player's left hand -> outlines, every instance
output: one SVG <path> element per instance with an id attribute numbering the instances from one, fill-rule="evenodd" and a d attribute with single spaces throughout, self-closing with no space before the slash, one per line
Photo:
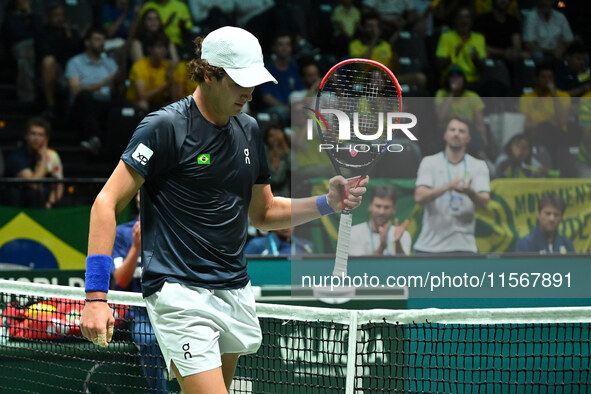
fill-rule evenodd
<path id="1" fill-rule="evenodd" d="M 327 198 L 329 204 L 335 212 L 339 212 L 346 208 L 353 209 L 357 207 L 361 204 L 363 194 L 367 191 L 366 187 L 369 182 L 369 177 L 367 176 L 362 179 L 359 176 L 346 179 L 341 176 L 335 176 L 329 180 L 329 191 Z"/>

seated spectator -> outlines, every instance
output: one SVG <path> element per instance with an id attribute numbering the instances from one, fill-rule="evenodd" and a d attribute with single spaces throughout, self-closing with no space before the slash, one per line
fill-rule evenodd
<path id="1" fill-rule="evenodd" d="M 270 126 L 264 131 L 263 138 L 267 154 L 268 167 L 270 172 L 271 178 L 270 184 L 273 194 L 277 196 L 290 197 L 291 175 L 291 156 L 290 141 L 282 126 L 275 124 Z"/>
<path id="2" fill-rule="evenodd" d="M 266 67 L 278 83 L 269 82 L 260 86 L 260 94 L 265 106 L 264 111 L 276 114 L 283 124 L 288 124 L 290 116 L 289 96 L 293 91 L 303 89 L 304 85 L 300 77 L 299 69 L 297 65 L 292 59 L 292 39 L 290 35 L 286 33 L 280 33 L 275 39 L 272 52 L 271 61 L 266 64 Z"/>
<path id="3" fill-rule="evenodd" d="M 179 0 L 147 0 L 144 4 L 140 11 L 140 19 L 144 13 L 151 9 L 153 9 L 157 11 L 163 24 L 164 30 L 171 42 L 179 46 L 183 46 L 183 39 L 188 36 L 193 25 L 190 12 L 186 3 Z"/>
<path id="4" fill-rule="evenodd" d="M 569 94 L 556 88 L 554 80 L 554 72 L 552 66 L 548 64 L 542 64 L 536 68 L 536 88 L 530 93 L 521 95 L 519 104 L 520 112 L 526 115 L 526 121 L 525 126 L 527 135 L 534 144 L 545 146 L 551 154 L 554 166 L 557 166 L 557 148 L 561 146 L 565 146 L 567 129 L 566 125 L 571 102 Z"/>
<path id="5" fill-rule="evenodd" d="M 6 6 L 6 10 L 0 33 L 0 36 L 4 44 L 12 56 L 11 59 L 14 60 L 16 68 L 16 90 L 18 99 L 23 102 L 32 102 L 36 99 L 35 76 L 35 66 L 36 62 L 35 51 L 35 39 L 39 37 L 42 24 L 42 19 L 40 15 L 33 11 L 30 0 L 10 0 Z"/>
<path id="6" fill-rule="evenodd" d="M 517 61 L 530 58 L 530 54 L 523 49 L 523 45 L 521 37 L 521 29 L 519 20 L 511 14 L 509 8 L 510 4 L 510 0 L 492 0 L 492 9 L 488 12 L 481 15 L 476 19 L 474 26 L 474 30 L 484 35 L 486 43 L 486 48 L 487 56 L 493 59 L 501 60 L 507 68 L 508 72 L 512 72 Z"/>
<path id="7" fill-rule="evenodd" d="M 493 11 L 497 5 L 497 0 L 474 0 L 474 9 L 477 15 L 482 15 Z M 505 2 L 508 4 L 502 8 L 506 8 L 507 15 L 516 19 L 520 24 L 521 20 L 521 15 L 518 2 L 517 0 L 502 0 L 501 3 Z"/>
<path id="8" fill-rule="evenodd" d="M 139 6 L 134 7 L 131 0 L 110 0 L 102 6 L 100 19 L 101 27 L 105 30 L 107 39 L 118 38 L 124 40 L 128 40 L 130 30 L 139 10 Z"/>
<path id="9" fill-rule="evenodd" d="M 232 0 L 218 0 L 214 2 L 207 0 L 188 0 L 187 2 L 193 23 L 201 28 L 200 35 L 205 36 L 215 29 L 228 25 L 234 25 L 233 16 L 236 1 Z"/>
<path id="10" fill-rule="evenodd" d="M 141 229 L 139 217 L 131 221 L 117 226 L 115 239 L 113 247 L 111 273 L 114 290 L 141 292 L 141 276 L 143 267 L 141 257 Z M 159 348 L 145 308 L 138 308 L 132 307 L 130 314 L 131 321 L 130 330 L 132 340 L 138 349 L 141 357 L 141 364 L 144 375 L 150 389 L 168 393 L 165 372 L 166 367 Z M 139 191 L 136 200 L 139 210 Z"/>
<path id="11" fill-rule="evenodd" d="M 396 31 L 406 30 L 415 24 L 419 17 L 414 0 L 401 0 L 395 1 L 373 0 L 363 0 L 364 13 L 370 12 L 374 12 L 380 16 L 380 21 L 385 31 L 387 36 L 391 36 Z"/>
<path id="12" fill-rule="evenodd" d="M 556 84 L 557 88 L 567 92 L 572 97 L 579 97 L 591 91 L 591 70 L 588 61 L 588 52 L 585 44 L 580 41 L 573 41 L 566 49 L 565 56 L 566 60 L 563 64 L 559 65 L 556 74 Z"/>
<path id="13" fill-rule="evenodd" d="M 398 38 L 399 30 L 392 34 L 390 41 L 382 40 L 382 30 L 380 24 L 380 16 L 376 13 L 371 11 L 363 16 L 361 24 L 360 37 L 350 42 L 349 47 L 349 56 L 352 58 L 367 58 L 378 62 L 393 70 L 396 74 L 397 79 L 400 84 L 416 84 L 421 92 L 427 83 L 426 76 L 421 72 L 406 73 L 404 74 L 398 72 L 398 60 L 392 50 L 392 46 Z"/>
<path id="14" fill-rule="evenodd" d="M 373 189 L 370 203 L 368 208 L 370 220 L 351 227 L 351 241 L 349 251 L 351 256 L 366 255 L 406 255 L 410 254 L 412 240 L 410 234 L 406 229 L 408 225 L 408 218 L 401 225 L 396 217 L 393 224 L 391 224 L 393 216 L 396 212 L 396 192 L 392 187 L 382 186 L 378 186 Z"/>
<path id="15" fill-rule="evenodd" d="M 43 83 L 43 89 L 46 105 L 43 116 L 52 120 L 56 115 L 56 100 L 60 93 L 67 96 L 67 82 L 64 77 L 64 71 L 68 60 L 80 52 L 84 49 L 82 39 L 76 29 L 72 28 L 71 23 L 66 17 L 65 11 L 62 5 L 53 3 L 46 8 L 45 16 L 46 20 L 42 30 L 42 33 L 36 43 L 36 50 L 38 58 L 41 60 L 41 76 Z"/>
<path id="16" fill-rule="evenodd" d="M 236 20 L 237 26 L 250 30 L 246 28 L 247 24 L 252 25 L 254 20 L 255 23 L 259 17 L 270 11 L 275 5 L 275 0 L 244 0 L 242 1 L 236 1 L 234 5 L 234 11 L 236 15 Z M 262 48 L 266 48 L 263 44 Z"/>
<path id="17" fill-rule="evenodd" d="M 48 147 L 51 128 L 50 123 L 43 118 L 35 117 L 27 121 L 24 137 L 24 143 L 8 156 L 6 164 L 7 176 L 28 179 L 39 179 L 46 178 L 63 179 L 63 168 L 59 154 L 54 150 Z M 36 184 L 32 183 L 26 185 L 20 197 L 21 205 L 27 207 L 44 207 L 48 209 L 57 204 L 63 196 L 65 186 L 61 183 L 55 184 Z"/>
<path id="18" fill-rule="evenodd" d="M 566 204 L 560 195 L 553 193 L 549 193 L 542 196 L 538 203 L 538 225 L 527 235 L 517 241 L 515 248 L 515 252 L 535 252 L 541 254 L 565 254 L 571 252 L 575 252 L 574 247 L 571 241 L 557 232 L 564 213 L 566 209 Z"/>
<path id="19" fill-rule="evenodd" d="M 487 56 L 486 47 L 486 41 L 483 35 L 472 30 L 473 19 L 471 10 L 467 7 L 461 7 L 456 10 L 453 20 L 453 29 L 442 34 L 440 37 L 436 50 L 436 54 L 439 66 L 442 71 L 442 76 L 446 75 L 445 72 L 451 65 L 456 65 L 462 69 L 468 84 L 468 88 L 476 90 L 480 81 L 480 74 L 484 64 L 484 60 Z"/>
<path id="20" fill-rule="evenodd" d="M 104 30 L 97 28 L 90 28 L 84 40 L 85 51 L 69 60 L 67 64 L 65 76 L 68 80 L 71 100 L 73 102 L 70 109 L 70 122 L 75 129 L 79 131 L 83 140 L 80 145 L 97 155 L 101 145 L 101 138 L 104 133 L 104 122 L 112 105 L 111 100 L 114 87 L 114 82 L 118 69 L 116 62 L 103 54 L 104 49 L 105 35 Z"/>
<path id="21" fill-rule="evenodd" d="M 495 164 L 495 177 L 499 178 L 546 177 L 559 175 L 559 171 L 544 168 L 542 162 L 537 159 L 532 151 L 532 148 L 525 134 L 517 134 L 508 141 L 503 152 L 497 158 Z"/>
<path id="22" fill-rule="evenodd" d="M 573 40 L 573 35 L 568 21 L 562 13 L 552 8 L 556 0 L 537 0 L 537 6 L 532 9 L 527 15 L 524 21 L 523 32 L 523 39 L 526 49 L 532 56 L 537 65 L 549 62 L 552 63 L 562 62 L 565 49 Z"/>
<path id="23" fill-rule="evenodd" d="M 449 69 L 445 83 L 445 88 L 440 89 L 436 92 L 435 99 L 435 112 L 439 128 L 444 130 L 451 118 L 455 116 L 460 116 L 466 119 L 472 125 L 471 138 L 469 146 L 469 150 L 474 152 L 478 157 L 483 158 L 486 156 L 484 152 L 488 146 L 488 140 L 483 112 L 485 105 L 481 98 L 476 92 L 466 89 L 466 81 L 462 69 L 454 65 Z"/>
<path id="24" fill-rule="evenodd" d="M 131 68 L 126 98 L 144 112 L 150 112 L 159 108 L 169 102 L 170 96 L 170 89 L 172 81 L 172 65 L 166 60 L 167 50 L 169 43 L 168 37 L 164 34 L 160 33 L 151 36 L 148 45 L 148 56 L 134 63 Z"/>
<path id="25" fill-rule="evenodd" d="M 362 17 L 360 32 L 360 37 L 350 42 L 349 47 L 349 56 L 352 58 L 364 58 L 376 61 L 391 69 L 392 66 L 393 55 L 390 43 L 382 38 L 382 33 L 380 25 L 380 18 L 378 14 L 374 12 L 370 12 Z"/>
<path id="26" fill-rule="evenodd" d="M 160 16 L 156 10 L 147 10 L 140 18 L 137 28 L 131 38 L 130 49 L 130 60 L 132 64 L 140 60 L 148 55 L 147 47 L 150 36 L 164 31 L 163 25 Z M 179 61 L 179 55 L 176 47 L 172 41 L 169 42 L 168 52 L 169 60 L 171 60 L 172 64 L 177 64 Z"/>
<path id="27" fill-rule="evenodd" d="M 284 229 L 271 231 L 266 235 L 257 237 L 249 241 L 244 248 L 244 253 L 247 255 L 254 255 L 256 254 L 264 256 L 297 255 L 310 254 L 314 253 L 312 243 L 309 241 L 293 236 L 293 228 L 288 228 Z"/>
<path id="28" fill-rule="evenodd" d="M 348 44 L 352 39 L 361 22 L 361 14 L 358 8 L 353 4 L 353 0 L 341 0 L 341 4 L 337 5 L 333 10 L 331 16 L 331 20 L 333 27 L 334 43 L 338 48 L 337 55 L 342 56 L 348 54 Z"/>
<path id="29" fill-rule="evenodd" d="M 258 38 L 265 54 L 269 48 L 272 48 L 276 39 L 280 35 L 288 35 L 293 38 L 292 43 L 294 46 L 307 38 L 302 36 L 301 26 L 300 22 L 306 24 L 305 20 L 298 20 L 294 15 L 297 11 L 302 11 L 301 15 L 309 18 L 309 15 L 304 14 L 307 5 L 302 4 L 296 8 L 294 3 L 290 4 L 286 1 L 264 0 L 241 0 L 235 2 L 235 13 L 237 25 L 250 32 Z M 330 26 L 330 21 L 326 20 L 327 25 Z"/>
<path id="30" fill-rule="evenodd" d="M 321 79 L 318 67 L 316 63 L 312 61 L 301 64 L 300 70 L 301 74 L 301 79 L 304 85 L 304 89 L 292 91 L 289 97 L 289 103 L 293 105 L 295 103 L 300 102 L 307 97 L 316 97 Z"/>

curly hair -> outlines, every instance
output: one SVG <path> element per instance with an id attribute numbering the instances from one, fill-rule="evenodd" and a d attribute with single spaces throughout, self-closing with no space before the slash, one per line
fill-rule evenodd
<path id="1" fill-rule="evenodd" d="M 206 60 L 201 59 L 201 53 L 203 38 L 198 36 L 194 41 L 195 47 L 195 58 L 188 63 L 188 69 L 190 80 L 200 83 L 204 82 L 204 77 L 206 72 L 212 77 L 218 80 L 222 78 L 225 74 L 224 68 L 220 67 L 211 66 Z"/>

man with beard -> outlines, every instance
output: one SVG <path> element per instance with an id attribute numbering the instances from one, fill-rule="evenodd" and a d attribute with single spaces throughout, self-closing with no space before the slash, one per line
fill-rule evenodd
<path id="1" fill-rule="evenodd" d="M 384 186 L 379 186 L 373 189 L 371 201 L 368 208 L 370 220 L 356 225 L 351 228 L 351 239 L 354 240 L 350 245 L 349 255 L 409 255 L 411 247 L 411 237 L 406 229 L 408 225 L 408 219 L 400 225 L 396 217 L 392 226 L 391 222 L 392 218 L 396 211 L 396 192 L 392 187 Z"/>
<path id="2" fill-rule="evenodd" d="M 478 253 L 474 236 L 475 226 L 475 212 L 477 208 L 486 209 L 489 200 L 490 184 L 489 170 L 485 162 L 466 153 L 466 148 L 470 140 L 470 130 L 468 122 L 460 117 L 452 117 L 443 136 L 446 144 L 444 151 L 424 158 L 420 164 L 416 181 L 414 198 L 416 202 L 424 206 L 422 228 L 414 247 L 416 253 Z"/>
<path id="3" fill-rule="evenodd" d="M 572 242 L 564 236 L 560 235 L 557 231 L 566 208 L 566 203 L 560 195 L 553 193 L 547 193 L 542 196 L 538 204 L 538 226 L 529 233 L 529 234 L 517 241 L 515 248 L 516 252 L 535 252 L 541 254 L 556 253 L 565 254 L 569 252 L 575 252 Z"/>
<path id="4" fill-rule="evenodd" d="M 97 155 L 102 144 L 100 138 L 104 133 L 104 126 L 101 122 L 107 118 L 109 109 L 113 106 L 112 99 L 114 88 L 114 81 L 118 71 L 118 67 L 115 61 L 107 56 L 103 55 L 105 39 L 105 32 L 98 28 L 90 28 L 84 38 L 85 52 L 75 56 L 67 62 L 65 75 L 68 80 L 70 97 L 73 103 L 70 109 L 72 127 L 80 132 L 83 139 L 80 145 Z"/>

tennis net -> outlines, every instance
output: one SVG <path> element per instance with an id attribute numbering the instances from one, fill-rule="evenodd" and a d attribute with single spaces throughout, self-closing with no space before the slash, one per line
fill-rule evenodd
<path id="1" fill-rule="evenodd" d="M 240 357 L 231 393 L 370 393 L 387 392 L 426 393 L 591 393 L 591 307 L 498 309 L 424 310 L 375 310 L 359 311 L 263 304 L 258 304 L 257 309 L 263 331 L 263 343 L 257 354 Z M 21 393 L 45 393 L 66 392 L 113 393 L 180 392 L 176 382 L 166 382 L 167 375 L 144 319 L 143 300 L 139 294 L 110 291 L 109 298 L 117 319 L 113 341 L 108 348 L 100 348 L 80 338 L 78 322 L 84 294 L 81 288 L 26 283 L 0 280 L 0 306 L 2 313 L 2 328 L 0 338 L 0 392 Z"/>

